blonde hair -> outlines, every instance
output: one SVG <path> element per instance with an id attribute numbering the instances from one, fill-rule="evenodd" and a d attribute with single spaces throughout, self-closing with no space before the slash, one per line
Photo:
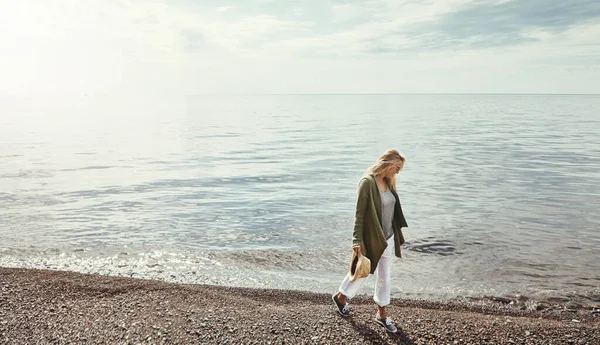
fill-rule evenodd
<path id="1" fill-rule="evenodd" d="M 382 174 L 392 166 L 400 162 L 404 163 L 407 159 L 397 151 L 392 149 L 385 152 L 380 156 L 377 162 L 367 169 L 367 174 L 373 174 L 377 176 Z M 396 174 L 388 182 L 391 188 L 396 192 Z"/>

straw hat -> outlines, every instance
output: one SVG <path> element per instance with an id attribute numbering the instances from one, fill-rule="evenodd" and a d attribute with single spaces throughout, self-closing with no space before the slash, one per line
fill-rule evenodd
<path id="1" fill-rule="evenodd" d="M 368 277 L 370 273 L 371 267 L 371 261 L 367 257 L 363 256 L 361 252 L 356 250 L 353 250 L 352 260 L 350 267 L 350 281 L 354 281 L 358 278 Z"/>

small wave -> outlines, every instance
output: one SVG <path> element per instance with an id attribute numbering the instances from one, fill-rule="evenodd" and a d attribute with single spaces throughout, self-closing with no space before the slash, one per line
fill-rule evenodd
<path id="1" fill-rule="evenodd" d="M 244 250 L 231 252 L 229 251 L 218 251 L 209 253 L 207 257 L 211 260 L 233 267 L 253 267 L 257 269 L 266 269 L 312 271 L 316 270 L 327 271 L 333 267 L 344 267 L 348 258 L 345 252 L 338 250 L 331 250 L 326 253 L 327 260 L 323 260 L 323 250 L 308 249 L 303 251 L 289 250 Z"/>
<path id="2" fill-rule="evenodd" d="M 212 138 L 224 138 L 237 137 L 242 136 L 238 133 L 220 133 L 222 134 L 204 135 L 199 135 L 195 137 L 201 139 Z"/>
<path id="3" fill-rule="evenodd" d="M 445 240 L 435 240 L 434 242 L 428 243 L 431 240 L 426 238 L 419 240 L 413 242 L 407 243 L 408 250 L 426 254 L 432 254 L 445 256 L 457 254 L 460 254 L 456 249 L 455 245 L 451 241 Z"/>
<path id="4" fill-rule="evenodd" d="M 36 169 L 38 170 L 22 170 L 18 172 L 14 173 L 9 173 L 0 175 L 0 178 L 46 178 L 54 176 L 50 171 L 46 170 Z"/>
<path id="5" fill-rule="evenodd" d="M 115 168 L 118 166 L 87 166 L 85 167 L 77 168 L 65 169 L 59 170 L 62 171 L 71 171 L 90 170 L 98 170 Z"/>

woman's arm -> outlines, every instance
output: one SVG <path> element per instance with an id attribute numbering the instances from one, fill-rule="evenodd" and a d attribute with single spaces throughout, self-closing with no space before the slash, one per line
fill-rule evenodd
<path id="1" fill-rule="evenodd" d="M 363 230 L 364 218 L 366 210 L 368 205 L 370 193 L 370 188 L 368 180 L 363 178 L 359 184 L 358 190 L 358 194 L 356 206 L 353 235 L 353 245 L 362 245 L 363 237 Z"/>

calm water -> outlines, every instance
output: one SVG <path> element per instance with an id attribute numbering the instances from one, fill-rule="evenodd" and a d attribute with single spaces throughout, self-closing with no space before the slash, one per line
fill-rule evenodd
<path id="1" fill-rule="evenodd" d="M 598 304 L 600 294 L 600 96 L 500 95 L 306 95 L 298 96 L 201 96 L 177 99 L 119 100 L 80 97 L 71 101 L 4 99 L 0 100 L 0 266 L 37 267 L 188 282 L 332 292 L 342 280 L 349 259 L 356 187 L 360 177 L 384 150 L 395 147 L 408 156 L 404 171 L 399 175 L 398 189 L 409 227 L 403 230 L 408 243 L 393 269 L 394 295 L 415 298 L 449 298 L 457 296 L 524 295 L 533 298 L 557 297 L 585 304 Z M 372 280 L 363 293 L 372 293 Z"/>

